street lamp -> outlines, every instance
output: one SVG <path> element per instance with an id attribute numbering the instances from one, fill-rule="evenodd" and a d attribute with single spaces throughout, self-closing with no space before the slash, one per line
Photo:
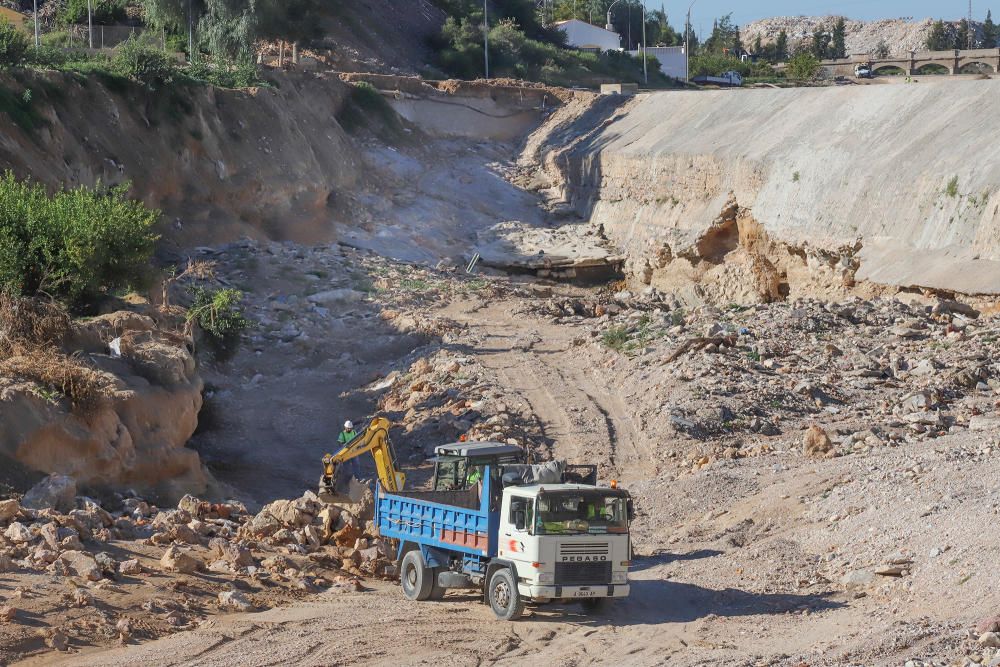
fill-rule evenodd
<path id="1" fill-rule="evenodd" d="M 685 81 L 686 85 L 690 81 L 689 72 L 690 50 L 689 45 L 689 38 L 691 23 L 691 11 L 697 0 L 692 0 L 687 13 L 687 18 L 685 28 Z"/>
<path id="2" fill-rule="evenodd" d="M 614 27 L 612 23 L 612 8 L 622 0 L 615 0 L 609 7 L 607 13 L 607 19 L 606 30 L 613 32 L 614 31 Z"/>

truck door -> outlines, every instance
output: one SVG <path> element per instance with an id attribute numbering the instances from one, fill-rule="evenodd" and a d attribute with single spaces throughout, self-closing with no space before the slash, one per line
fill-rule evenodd
<path id="1" fill-rule="evenodd" d="M 530 531 L 534 515 L 534 498 L 511 495 L 505 498 L 501 510 L 500 542 L 498 550 L 500 557 L 514 561 L 531 562 L 535 559 L 534 546 Z"/>

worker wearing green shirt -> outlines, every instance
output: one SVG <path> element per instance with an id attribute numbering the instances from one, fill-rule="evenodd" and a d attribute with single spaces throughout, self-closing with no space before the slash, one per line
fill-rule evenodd
<path id="1" fill-rule="evenodd" d="M 358 436 L 354 429 L 353 422 L 349 420 L 344 423 L 344 430 L 338 435 L 338 442 L 342 447 L 346 445 Z"/>

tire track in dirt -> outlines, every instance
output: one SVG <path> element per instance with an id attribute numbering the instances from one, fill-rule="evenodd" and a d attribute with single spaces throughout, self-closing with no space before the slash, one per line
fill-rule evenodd
<path id="1" fill-rule="evenodd" d="M 482 331 L 482 343 L 470 351 L 483 365 L 496 373 L 498 382 L 521 397 L 541 424 L 554 456 L 576 463 L 598 463 L 603 475 L 626 477 L 646 475 L 654 469 L 651 452 L 638 444 L 643 440 L 630 412 L 615 388 L 601 380 L 590 359 L 573 346 L 573 337 L 579 330 L 536 320 L 525 322 L 524 316 L 512 315 L 509 301 L 475 308 L 474 317 L 466 304 L 458 304 L 449 315 Z"/>

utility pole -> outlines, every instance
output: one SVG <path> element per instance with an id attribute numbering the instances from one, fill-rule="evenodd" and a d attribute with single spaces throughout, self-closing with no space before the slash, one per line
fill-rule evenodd
<path id="1" fill-rule="evenodd" d="M 489 46 L 488 37 L 489 28 L 488 23 L 488 13 L 487 0 L 484 0 L 484 47 L 485 69 L 485 79 L 489 81 L 489 57 L 488 50 Z"/>
<path id="2" fill-rule="evenodd" d="M 93 51 L 93 34 L 92 11 L 92 1 L 88 0 L 88 30 L 89 48 Z"/>
<path id="3" fill-rule="evenodd" d="M 691 11 L 697 0 L 692 0 L 687 13 L 687 18 L 685 28 L 685 83 L 689 83 L 690 79 L 689 63 L 690 59 L 690 42 L 689 37 L 691 26 Z"/>
<path id="4" fill-rule="evenodd" d="M 40 44 L 39 26 L 38 13 L 38 0 L 34 0 L 34 26 L 35 48 L 39 48 Z"/>
<path id="5" fill-rule="evenodd" d="M 968 49 L 971 50 L 974 48 L 974 40 L 973 17 L 973 13 L 972 0 L 969 0 L 968 14 L 967 33 Z"/>
<path id="6" fill-rule="evenodd" d="M 642 38 L 643 44 L 642 48 L 643 66 L 645 86 L 648 88 L 648 65 L 646 49 L 647 46 L 646 41 L 646 17 L 645 4 L 643 4 L 642 19 L 643 23 L 642 30 Z"/>
<path id="7" fill-rule="evenodd" d="M 188 12 L 189 34 L 189 62 L 193 64 L 194 62 L 193 37 L 193 0 L 188 0 Z"/>

